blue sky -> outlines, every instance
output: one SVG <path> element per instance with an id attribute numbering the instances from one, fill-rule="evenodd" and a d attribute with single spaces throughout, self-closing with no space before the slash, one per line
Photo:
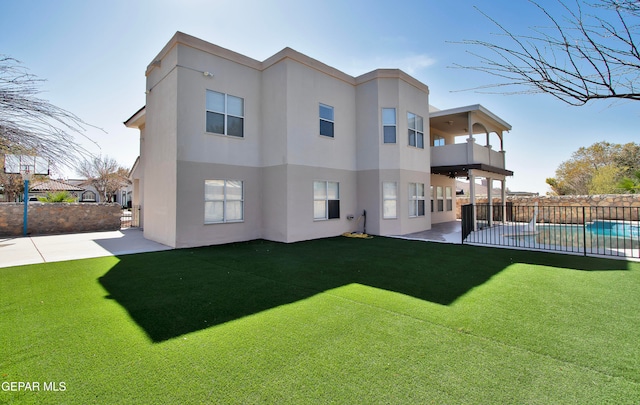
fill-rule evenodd
<path id="1" fill-rule="evenodd" d="M 518 33 L 527 33 L 527 27 L 544 24 L 542 17 L 526 0 L 384 1 L 230 0 L 103 0 L 26 0 L 18 1 L 0 0 L 0 53 L 18 59 L 34 74 L 46 80 L 42 97 L 72 112 L 105 132 L 89 128 L 86 134 L 101 147 L 87 143 L 88 150 L 116 158 L 121 165 L 131 167 L 138 153 L 138 135 L 136 130 L 125 128 L 122 122 L 145 104 L 145 69 L 176 31 L 181 31 L 262 61 L 287 46 L 352 75 L 359 75 L 377 68 L 400 68 L 430 87 L 430 104 L 442 109 L 481 103 L 514 127 L 505 137 L 507 167 L 516 173 L 506 181 L 512 191 L 549 191 L 544 179 L 554 175 L 557 166 L 579 148 L 604 140 L 615 143 L 638 142 L 639 110 L 633 102 L 620 103 L 601 102 L 573 108 L 547 95 L 516 95 L 485 94 L 463 90 L 495 82 L 493 77 L 477 72 L 452 68 L 453 64 L 470 65 L 477 64 L 468 46 L 454 43 L 467 39 L 496 40 L 496 28 L 476 10 L 475 6 Z M 540 0 L 552 14 L 558 7 L 555 0 Z"/>

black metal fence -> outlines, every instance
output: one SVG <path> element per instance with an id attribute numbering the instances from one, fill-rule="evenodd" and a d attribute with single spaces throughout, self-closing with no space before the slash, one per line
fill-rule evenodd
<path id="1" fill-rule="evenodd" d="M 598 255 L 632 257 L 640 258 L 640 207 L 588 206 L 509 206 L 494 205 L 490 210 L 488 204 L 477 204 L 461 206 L 463 239 L 461 243 L 470 243 L 573 253 L 579 253 L 585 255 Z M 490 222 L 488 212 L 494 212 Z"/>
<path id="2" fill-rule="evenodd" d="M 121 217 L 121 229 L 124 229 L 134 227 L 140 227 L 141 206 L 137 205 L 133 205 L 131 208 L 123 209 Z"/>

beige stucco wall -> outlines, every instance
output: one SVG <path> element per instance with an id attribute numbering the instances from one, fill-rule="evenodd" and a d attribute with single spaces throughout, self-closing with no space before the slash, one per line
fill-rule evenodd
<path id="1" fill-rule="evenodd" d="M 200 246 L 250 240 L 260 238 L 262 234 L 261 230 L 262 218 L 261 193 L 262 176 L 260 168 L 246 166 L 196 162 L 178 161 L 177 174 L 179 180 L 177 190 L 178 197 L 176 222 L 177 226 L 175 247 Z M 208 224 L 204 223 L 205 201 L 204 196 L 205 180 L 243 180 L 244 196 L 244 220 L 240 222 Z"/>
<path id="2" fill-rule="evenodd" d="M 177 87 L 178 73 L 176 69 L 177 59 L 177 49 L 173 48 L 165 56 L 160 66 L 151 70 L 147 77 L 147 85 L 145 139 L 143 182 L 142 186 L 145 203 L 142 209 L 145 238 L 170 246 L 175 247 L 176 235 L 176 224 L 177 196 L 176 191 L 177 177 L 176 162 L 177 140 Z"/>
<path id="3" fill-rule="evenodd" d="M 183 38 L 167 45 L 147 71 L 147 103 L 145 137 L 141 160 L 144 164 L 144 180 L 138 183 L 144 194 L 145 237 L 175 247 L 215 244 L 259 238 L 288 242 L 338 235 L 344 232 L 361 230 L 362 224 L 356 224 L 356 219 L 367 209 L 367 232 L 385 235 L 409 233 L 430 228 L 429 202 L 430 168 L 428 88 L 398 70 L 381 70 L 354 78 L 286 48 L 265 62 L 258 62 L 193 38 Z M 244 221 L 238 223 L 204 224 L 204 181 L 210 179 L 242 180 L 244 184 Z M 244 138 L 238 138 L 207 133 L 205 108 L 207 89 L 244 98 Z M 313 180 L 336 181 L 340 182 L 340 219 L 313 221 Z M 382 220 L 382 184 L 385 180 L 398 183 L 398 219 Z M 425 184 L 425 217 L 409 218 L 408 185 L 413 182 Z M 397 108 L 397 143 L 389 145 L 382 143 L 381 108 Z M 424 149 L 408 146 L 407 111 L 420 115 L 424 121 Z M 334 106 L 335 138 L 319 136 L 319 103 Z"/>

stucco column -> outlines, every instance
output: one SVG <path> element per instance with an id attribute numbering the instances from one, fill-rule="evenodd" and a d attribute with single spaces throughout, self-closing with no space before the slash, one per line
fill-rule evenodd
<path id="1" fill-rule="evenodd" d="M 473 219 L 472 217 L 473 225 L 473 231 L 476 231 L 477 225 L 476 226 L 477 221 L 476 204 L 475 195 L 476 197 L 475 184 L 475 175 L 473 174 L 473 170 L 469 170 L 468 173 L 469 180 L 470 184 L 470 202 L 473 207 Z"/>
<path id="2" fill-rule="evenodd" d="M 506 214 L 507 214 L 506 205 L 506 179 L 502 179 L 501 182 L 501 192 L 502 216 L 502 220 L 503 224 L 506 223 L 507 219 Z"/>
<path id="3" fill-rule="evenodd" d="M 492 183 L 493 179 L 491 177 L 487 177 L 486 179 L 487 183 L 487 187 L 488 207 L 488 212 L 487 217 L 488 225 L 490 228 L 493 224 L 493 211 L 492 190 Z"/>

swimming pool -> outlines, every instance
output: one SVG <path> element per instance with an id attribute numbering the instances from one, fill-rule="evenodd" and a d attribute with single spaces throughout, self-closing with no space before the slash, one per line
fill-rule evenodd
<path id="1" fill-rule="evenodd" d="M 564 224 L 538 224 L 536 230 L 535 241 L 530 241 L 535 245 L 552 250 L 565 250 L 579 252 L 596 253 L 603 250 L 616 251 L 640 248 L 640 240 L 638 223 L 600 220 L 584 225 Z"/>
<path id="2" fill-rule="evenodd" d="M 474 243 L 506 246 L 564 252 L 569 252 L 589 254 L 600 254 L 620 256 L 631 256 L 638 257 L 640 253 L 640 237 L 639 233 L 640 221 L 619 221 L 597 220 L 586 224 L 536 224 L 535 229 L 521 223 L 510 223 L 484 229 L 471 235 L 467 240 Z"/>

